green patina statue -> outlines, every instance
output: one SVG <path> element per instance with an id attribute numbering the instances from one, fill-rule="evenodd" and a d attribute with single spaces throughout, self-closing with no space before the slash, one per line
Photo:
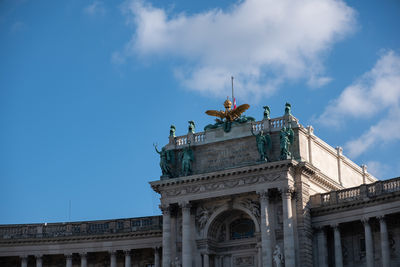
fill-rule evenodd
<path id="1" fill-rule="evenodd" d="M 176 129 L 174 125 L 171 125 L 170 128 L 170 137 L 175 137 L 175 133 Z"/>
<path id="2" fill-rule="evenodd" d="M 260 161 L 269 161 L 267 154 L 267 151 L 270 151 L 272 147 L 271 138 L 269 134 L 268 133 L 264 134 L 263 130 L 260 130 L 258 134 L 254 134 L 253 129 L 253 125 L 251 125 L 251 131 L 252 135 L 256 137 L 256 142 L 258 151 L 260 155 Z"/>
<path id="3" fill-rule="evenodd" d="M 172 170 L 172 164 L 174 164 L 174 153 L 171 149 L 167 151 L 164 146 L 161 151 L 158 150 L 156 144 L 153 144 L 157 153 L 160 155 L 160 166 L 162 173 L 163 176 L 173 177 Z"/>
<path id="4" fill-rule="evenodd" d="M 270 119 L 270 108 L 271 107 L 267 106 L 262 107 L 264 108 L 264 114 L 263 119 Z"/>
<path id="5" fill-rule="evenodd" d="M 290 147 L 294 140 L 294 133 L 289 123 L 289 127 L 288 128 L 284 126 L 282 128 L 280 132 L 280 159 L 282 160 L 291 159 L 292 157 L 290 150 Z"/>
<path id="6" fill-rule="evenodd" d="M 182 174 L 183 176 L 187 176 L 191 174 L 192 172 L 192 162 L 194 159 L 193 151 L 190 147 L 190 142 L 188 142 L 189 146 L 183 149 L 181 159 L 182 157 Z"/>
<path id="7" fill-rule="evenodd" d="M 190 120 L 192 121 L 187 122 L 189 123 L 188 130 L 189 133 L 193 133 L 194 135 L 195 131 L 195 125 L 194 121 Z"/>
<path id="8" fill-rule="evenodd" d="M 291 104 L 287 102 L 286 101 L 285 108 L 285 115 L 284 113 L 285 116 L 292 115 L 291 112 Z"/>

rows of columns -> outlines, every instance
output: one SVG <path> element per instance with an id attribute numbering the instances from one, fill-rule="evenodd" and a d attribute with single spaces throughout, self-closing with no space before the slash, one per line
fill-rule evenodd
<path id="1" fill-rule="evenodd" d="M 157 267 L 161 267 L 160 264 L 160 257 L 159 248 L 157 247 L 155 248 L 154 249 L 154 266 Z M 116 251 L 111 251 L 110 254 L 110 267 L 117 267 L 117 264 Z M 125 260 L 125 267 L 131 267 L 131 253 L 129 250 L 125 251 L 124 250 Z M 81 263 L 81 267 L 87 267 L 87 254 L 85 253 L 81 253 L 80 255 Z M 72 267 L 72 254 L 66 254 L 65 257 L 66 267 Z M 43 266 L 42 255 L 37 255 L 36 258 L 36 267 L 41 267 Z M 22 256 L 21 259 L 21 267 L 27 267 L 28 265 L 28 257 L 26 256 Z"/>
<path id="2" fill-rule="evenodd" d="M 390 254 L 388 233 L 387 228 L 386 221 L 384 216 L 379 216 L 380 230 L 381 261 L 381 267 L 390 267 Z M 363 218 L 362 221 L 364 227 L 365 251 L 366 267 L 374 267 L 374 256 L 373 247 L 374 245 L 372 232 L 369 218 Z M 324 229 L 320 228 L 317 232 L 318 251 L 318 266 L 323 267 L 328 267 L 327 257 L 328 259 L 327 242 L 326 235 Z M 340 228 L 338 224 L 331 225 L 334 235 L 334 245 L 335 267 L 343 267 L 343 258 L 341 242 Z"/>
<path id="3" fill-rule="evenodd" d="M 281 191 L 282 195 L 283 211 L 284 237 L 284 257 L 286 267 L 290 267 L 295 266 L 294 230 L 293 222 L 292 199 L 293 191 L 286 189 Z M 267 192 L 261 192 L 260 194 L 261 221 L 261 245 L 259 253 L 260 257 L 259 261 L 261 266 L 272 266 L 272 250 L 273 241 L 272 243 L 271 225 L 269 217 L 270 207 L 269 200 Z M 189 202 L 179 204 L 182 211 L 182 267 L 191 267 L 193 258 L 191 232 L 191 217 L 190 212 L 191 206 Z M 171 254 L 171 248 L 172 244 L 171 239 L 171 214 L 169 205 L 161 207 L 163 215 L 163 239 L 162 262 L 162 267 L 169 267 L 172 261 Z M 203 267 L 209 267 L 209 255 L 205 252 L 203 255 Z"/>

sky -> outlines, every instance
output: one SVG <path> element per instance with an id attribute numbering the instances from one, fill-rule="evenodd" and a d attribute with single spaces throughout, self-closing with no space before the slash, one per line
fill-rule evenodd
<path id="1" fill-rule="evenodd" d="M 222 103 L 231 93 L 230 77 L 234 76 L 235 94 L 238 105 L 247 103 L 251 106 L 246 115 L 261 119 L 264 105 L 271 106 L 271 117 L 282 116 L 285 102 L 292 103 L 292 112 L 304 126 L 313 125 L 315 134 L 333 147 L 342 146 L 344 154 L 359 165 L 367 164 L 369 172 L 382 180 L 400 176 L 400 33 L 400 2 L 396 0 L 371 1 L 297 0 L 244 0 L 238 1 L 216 0 L 211 1 L 163 0 L 94 1 L 72 0 L 60 1 L 2 0 L 0 4 L 0 224 L 59 222 L 135 217 L 161 214 L 158 207 L 159 198 L 148 183 L 160 178 L 159 157 L 153 147 L 153 143 L 163 146 L 168 142 L 169 126 L 175 124 L 178 136 L 186 134 L 189 120 L 194 120 L 198 132 L 214 120 L 203 112 L 209 109 L 222 109 Z"/>

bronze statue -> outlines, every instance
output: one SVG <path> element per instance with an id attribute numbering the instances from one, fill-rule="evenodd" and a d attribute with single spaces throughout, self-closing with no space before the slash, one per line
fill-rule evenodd
<path id="1" fill-rule="evenodd" d="M 164 146 L 160 152 L 157 148 L 157 144 L 153 144 L 154 147 L 156 151 L 160 156 L 160 167 L 162 171 L 162 175 L 172 177 L 172 170 L 171 166 L 174 162 L 174 155 L 172 150 L 167 151 Z"/>
<path id="2" fill-rule="evenodd" d="M 253 129 L 253 124 L 251 127 L 251 131 L 252 135 L 256 137 L 257 148 L 260 155 L 260 161 L 268 161 L 267 152 L 267 150 L 270 151 L 272 146 L 271 143 L 271 138 L 269 134 L 268 133 L 264 135 L 264 134 L 263 130 L 260 130 L 258 134 L 254 134 Z"/>
<path id="3" fill-rule="evenodd" d="M 264 108 L 264 114 L 263 118 L 266 119 L 270 119 L 270 108 L 271 107 L 267 106 L 262 107 Z"/>
<path id="4" fill-rule="evenodd" d="M 195 133 L 195 125 L 194 121 L 190 120 L 192 121 L 188 121 L 189 125 L 188 128 L 188 132 L 191 133 Z"/>
<path id="5" fill-rule="evenodd" d="M 170 137 L 175 137 L 175 133 L 176 129 L 174 125 L 171 125 L 170 128 Z"/>
<path id="6" fill-rule="evenodd" d="M 282 128 L 280 132 L 280 159 L 283 160 L 290 159 L 292 155 L 291 154 L 290 149 L 290 145 L 293 143 L 294 139 L 294 133 L 289 124 L 289 126 L 288 128 L 284 126 Z"/>
<path id="7" fill-rule="evenodd" d="M 193 152 L 191 148 L 190 147 L 190 142 L 188 142 L 188 147 L 184 148 L 182 152 L 182 174 L 183 176 L 187 176 L 191 174 L 192 172 L 192 162 L 194 159 Z"/>
<path id="8" fill-rule="evenodd" d="M 291 104 L 287 102 L 286 101 L 285 108 L 285 115 L 284 113 L 285 116 L 292 115 L 291 112 Z"/>

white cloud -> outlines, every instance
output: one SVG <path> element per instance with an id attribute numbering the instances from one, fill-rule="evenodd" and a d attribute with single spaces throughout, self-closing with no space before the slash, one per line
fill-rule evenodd
<path id="1" fill-rule="evenodd" d="M 346 117 L 367 118 L 374 116 L 377 112 L 388 109 L 399 107 L 400 95 L 400 56 L 392 51 L 386 51 L 377 62 L 371 71 L 364 74 L 356 82 L 344 89 L 340 96 L 329 105 L 319 119 L 321 123 L 328 125 L 340 125 Z"/>
<path id="2" fill-rule="evenodd" d="M 246 88 L 237 93 L 242 95 L 255 94 L 267 95 L 273 92 L 279 84 L 288 80 L 307 79 L 310 86 L 319 87 L 329 82 L 331 78 L 323 76 L 324 68 L 322 62 L 323 55 L 337 41 L 353 30 L 355 11 L 339 0 L 249 0 L 239 1 L 227 10 L 215 9 L 195 14 L 169 14 L 164 10 L 138 0 L 132 0 L 125 5 L 125 11 L 129 14 L 129 18 L 135 27 L 134 35 L 122 53 L 126 56 L 134 54 L 143 57 L 148 57 L 156 55 L 177 57 L 184 60 L 184 66 L 176 66 L 175 75 L 188 88 L 206 93 L 224 95 L 231 75 L 236 77 L 237 87 Z"/>
<path id="3" fill-rule="evenodd" d="M 85 13 L 92 16 L 97 15 L 104 15 L 106 12 L 105 6 L 104 6 L 103 2 L 99 1 L 94 1 L 93 3 L 88 6 L 84 8 L 84 13 Z"/>
<path id="4" fill-rule="evenodd" d="M 376 161 L 370 161 L 366 163 L 367 167 L 367 171 L 376 177 L 382 178 L 380 177 L 382 177 L 387 173 L 390 168 L 390 166 L 386 164 Z"/>
<path id="5" fill-rule="evenodd" d="M 344 89 L 340 96 L 329 105 L 319 119 L 320 122 L 327 125 L 338 125 L 342 124 L 349 118 L 367 119 L 372 118 L 379 113 L 385 113 L 379 120 L 357 139 L 348 142 L 345 146 L 349 151 L 349 154 L 355 158 L 378 143 L 386 143 L 400 140 L 400 56 L 392 51 L 386 51 L 380 58 L 375 65 L 372 70 L 361 76 L 356 82 Z"/>

